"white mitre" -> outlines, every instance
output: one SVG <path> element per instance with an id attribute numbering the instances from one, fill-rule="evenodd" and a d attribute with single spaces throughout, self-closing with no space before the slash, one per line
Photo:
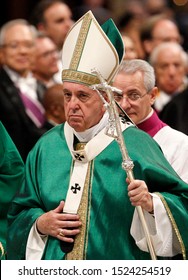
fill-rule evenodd
<path id="1" fill-rule="evenodd" d="M 81 83 L 88 86 L 95 84 L 100 83 L 100 82 L 96 75 L 92 73 L 92 70 L 95 69 L 103 76 L 107 83 L 110 83 L 115 75 L 124 55 L 124 47 L 122 38 L 117 28 L 112 19 L 108 19 L 101 27 L 90 10 L 85 15 L 80 18 L 73 26 L 69 32 L 65 40 L 62 51 L 62 62 L 63 66 L 62 71 L 62 81 L 67 81 Z"/>

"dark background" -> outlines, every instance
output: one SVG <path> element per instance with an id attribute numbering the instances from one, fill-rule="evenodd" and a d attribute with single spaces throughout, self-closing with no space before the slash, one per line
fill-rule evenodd
<path id="1" fill-rule="evenodd" d="M 0 0 L 0 26 L 6 22 L 13 19 L 18 18 L 22 18 L 29 19 L 30 14 L 35 5 L 39 0 Z M 82 0 L 65 0 L 65 1 L 70 7 L 71 8 L 82 3 Z M 173 8 L 173 9 L 178 11 L 181 9 L 185 11 L 184 7 L 178 7 L 174 5 L 172 0 L 168 0 L 168 5 Z M 125 6 L 126 6 L 126 1 L 128 2 L 127 3 L 132 0 L 108 0 L 105 2 L 109 3 L 113 3 L 113 1 L 115 1 Z M 153 0 L 156 1 L 158 0 Z M 188 13 L 187 16 L 188 18 Z"/>
<path id="2" fill-rule="evenodd" d="M 0 26 L 6 22 L 13 19 L 18 18 L 20 18 L 29 19 L 30 15 L 31 12 L 35 5 L 39 0 L 0 0 Z M 64 1 L 71 7 L 75 5 L 77 5 L 82 2 L 78 0 L 70 0 L 68 1 Z"/>

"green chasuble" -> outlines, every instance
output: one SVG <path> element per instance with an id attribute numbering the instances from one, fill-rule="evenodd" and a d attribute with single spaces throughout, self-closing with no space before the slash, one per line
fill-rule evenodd
<path id="1" fill-rule="evenodd" d="M 121 166 L 122 162 L 122 158 L 118 144 L 115 140 L 112 140 L 94 159 L 90 161 L 80 207 L 84 210 L 84 217 L 82 223 L 81 231 L 83 231 L 82 238 L 76 237 L 80 242 L 75 242 L 73 252 L 66 255 L 61 251 L 59 239 L 49 236 L 44 250 L 42 259 L 50 260 L 75 259 L 78 253 L 81 259 L 94 260 L 131 260 L 150 259 L 149 253 L 141 251 L 136 245 L 134 240 L 130 234 L 130 230 L 134 209 L 129 200 L 127 193 L 126 175 Z M 33 224 L 40 215 L 55 208 L 59 205 L 60 201 L 65 200 L 69 184 L 70 176 L 74 165 L 74 161 L 67 144 L 65 137 L 64 123 L 54 128 L 41 137 L 29 155 L 26 165 L 26 179 L 20 191 L 19 195 L 15 198 L 9 213 L 9 232 L 7 244 L 8 252 L 8 259 L 25 259 L 26 246 L 28 235 Z M 188 240 L 187 236 L 188 228 L 188 185 L 179 178 L 164 157 L 158 145 L 149 135 L 133 126 L 131 126 L 124 130 L 123 134 L 130 158 L 134 161 L 134 177 L 145 181 L 150 191 L 160 193 L 180 244 L 182 251 L 183 258 L 186 258 L 186 252 L 188 248 Z M 97 148 L 102 144 L 98 141 L 93 149 Z M 74 137 L 70 137 L 68 142 Z"/>
<path id="2" fill-rule="evenodd" d="M 17 149 L 4 127 L 0 121 L 0 255 L 1 259 L 6 259 L 6 245 L 7 223 L 7 214 L 10 203 L 13 197 L 22 183 L 23 179 L 24 169 L 24 165 L 22 160 Z"/>

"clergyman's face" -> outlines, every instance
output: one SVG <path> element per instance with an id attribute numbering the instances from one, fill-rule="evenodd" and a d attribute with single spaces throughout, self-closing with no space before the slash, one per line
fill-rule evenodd
<path id="1" fill-rule="evenodd" d="M 114 86 L 119 89 L 122 90 L 122 96 L 117 95 L 117 98 L 114 97 L 116 100 L 128 115 L 133 121 L 136 125 L 137 124 L 147 117 L 151 110 L 151 106 L 153 105 L 157 91 L 157 88 L 155 87 L 149 92 L 147 92 L 144 86 L 143 77 L 142 73 L 141 72 L 137 72 L 131 75 L 119 73 L 115 78 L 114 81 Z M 133 96 L 138 97 L 134 100 Z"/>
<path id="2" fill-rule="evenodd" d="M 97 92 L 84 85 L 79 84 L 70 82 L 63 82 L 64 102 L 66 119 L 70 126 L 74 128 L 78 132 L 82 132 L 92 127 L 98 123 L 101 119 L 105 111 L 102 100 L 101 99 Z"/>

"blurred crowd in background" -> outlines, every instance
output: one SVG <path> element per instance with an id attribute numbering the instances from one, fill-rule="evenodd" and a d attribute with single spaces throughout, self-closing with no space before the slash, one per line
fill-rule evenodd
<path id="1" fill-rule="evenodd" d="M 159 90 L 154 107 L 161 118 L 174 128 L 188 134 L 188 118 L 187 111 L 188 81 L 187 77 L 188 65 L 188 1 L 178 0 L 118 0 L 114 1 L 110 0 L 75 0 L 63 1 L 57 0 L 26 1 L 24 0 L 1 1 L 0 66 L 0 118 L 17 147 L 24 161 L 30 150 L 42 134 L 55 125 L 64 122 L 63 98 L 61 88 L 61 50 L 67 33 L 76 20 L 77 20 L 90 9 L 101 25 L 109 18 L 113 19 L 122 35 L 125 45 L 125 60 L 136 58 L 146 60 L 154 67 L 156 76 L 156 84 Z"/>
<path id="2" fill-rule="evenodd" d="M 20 155 L 25 163 L 28 154 L 40 137 L 50 129 L 57 125 L 65 122 L 64 99 L 61 76 L 62 68 L 62 49 L 67 34 L 75 22 L 88 11 L 92 11 L 101 26 L 109 17 L 113 19 L 124 41 L 125 53 L 120 73 L 115 78 L 115 86 L 122 88 L 122 96 L 116 97 L 124 110 L 138 127 L 146 132 L 156 140 L 160 145 L 170 163 L 183 180 L 187 181 L 187 158 L 188 112 L 187 108 L 188 100 L 188 0 L 48 0 L 0 0 L 0 120 L 1 142 L 7 139 L 8 147 L 2 145 L 1 154 L 2 192 L 0 202 L 0 219 L 1 225 L 0 255 L 4 256 L 5 238 L 7 227 L 7 213 L 10 202 L 15 192 L 15 182 L 11 172 L 18 172 L 15 167 L 23 169 Z M 144 91 L 141 95 L 136 92 L 127 93 L 125 88 L 133 84 Z M 11 190 L 6 192 L 6 182 L 4 174 L 8 173 L 12 179 Z M 9 154 L 12 154 L 12 143 L 17 147 L 15 161 L 10 159 Z M 157 133 L 164 127 L 168 128 L 161 139 Z M 145 73 L 140 80 L 140 73 L 144 73 L 144 70 L 147 74 L 145 79 Z M 132 61 L 137 66 L 136 71 L 132 65 Z M 18 185 L 23 177 L 18 177 Z M 152 89 L 148 88 L 148 84 L 152 84 Z M 17 165 L 19 159 L 21 166 Z M 151 113 L 146 116 L 147 111 Z"/>
<path id="3" fill-rule="evenodd" d="M 114 20 L 117 25 L 121 18 L 129 14 L 133 14 L 136 18 L 145 19 L 149 16 L 156 14 L 165 13 L 171 16 L 176 18 L 181 29 L 181 31 L 186 33 L 186 28 L 188 24 L 187 14 L 188 10 L 188 0 L 160 0 L 156 1 L 148 0 L 115 0 L 117 1 L 109 0 L 65 0 L 64 2 L 70 7 L 73 12 L 73 18 L 77 19 L 82 11 L 84 10 L 84 6 L 89 6 L 92 10 L 94 9 L 99 17 L 101 14 L 101 21 L 104 21 L 106 17 L 110 14 Z M 29 19 L 32 11 L 37 3 L 40 2 L 37 0 L 2 0 L 0 4 L 0 26 L 9 20 L 16 18 L 22 18 Z"/>

